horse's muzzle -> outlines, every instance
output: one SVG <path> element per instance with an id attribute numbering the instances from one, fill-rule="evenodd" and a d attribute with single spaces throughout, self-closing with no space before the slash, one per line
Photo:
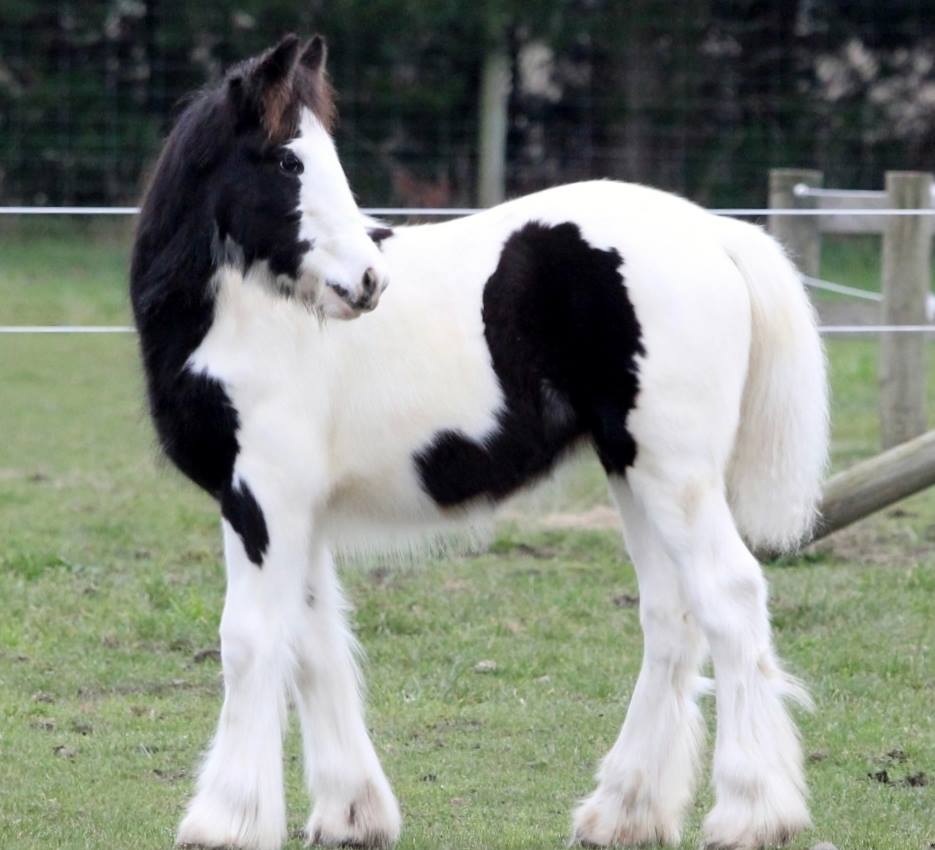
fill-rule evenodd
<path id="1" fill-rule="evenodd" d="M 325 280 L 325 290 L 322 301 L 322 307 L 326 315 L 334 318 L 347 319 L 354 318 L 362 313 L 372 311 L 377 305 L 381 295 L 388 285 L 388 277 L 380 275 L 373 267 L 369 267 L 364 273 L 357 287 L 351 288 L 331 279 Z"/>

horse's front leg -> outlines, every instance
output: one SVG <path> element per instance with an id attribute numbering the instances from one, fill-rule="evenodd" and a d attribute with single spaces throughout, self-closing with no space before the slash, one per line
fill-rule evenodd
<path id="1" fill-rule="evenodd" d="M 225 697 L 216 733 L 201 769 L 196 793 L 178 830 L 177 844 L 188 845 L 277 850 L 287 837 L 282 768 L 282 740 L 287 708 L 287 695 L 295 678 L 297 634 L 303 625 L 304 590 L 313 521 L 311 503 L 291 492 L 286 499 L 278 482 L 263 481 L 264 475 L 250 476 L 239 470 L 222 502 L 227 588 L 220 630 Z"/>
<path id="2" fill-rule="evenodd" d="M 315 804 L 305 832 L 310 843 L 329 846 L 386 847 L 396 842 L 400 831 L 400 811 L 370 739 L 364 719 L 355 654 L 358 648 L 346 620 L 345 604 L 330 552 L 324 546 L 316 548 L 306 576 L 303 637 L 298 649 L 294 696 L 303 734 L 307 781 Z"/>

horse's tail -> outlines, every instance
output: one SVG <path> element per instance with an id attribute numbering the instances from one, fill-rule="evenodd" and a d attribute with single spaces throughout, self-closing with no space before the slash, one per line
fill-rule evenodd
<path id="1" fill-rule="evenodd" d="M 816 317 L 798 273 L 778 243 L 754 225 L 722 218 L 717 225 L 723 246 L 740 271 L 748 287 L 751 306 L 752 328 L 748 372 L 742 400 L 740 423 L 728 471 L 728 494 L 737 526 L 751 547 L 780 552 L 801 542 L 815 522 L 828 452 L 828 401 L 824 352 L 816 325 Z"/>

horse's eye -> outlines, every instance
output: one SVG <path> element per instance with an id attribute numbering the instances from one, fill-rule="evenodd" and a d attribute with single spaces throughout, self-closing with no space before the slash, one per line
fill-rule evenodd
<path id="1" fill-rule="evenodd" d="M 302 173 L 304 169 L 302 162 L 295 154 L 290 151 L 285 151 L 280 160 L 280 169 L 284 172 L 291 175 L 298 175 Z"/>

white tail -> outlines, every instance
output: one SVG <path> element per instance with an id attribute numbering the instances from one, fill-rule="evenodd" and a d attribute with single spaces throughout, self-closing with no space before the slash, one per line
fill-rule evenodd
<path id="1" fill-rule="evenodd" d="M 720 219 L 721 242 L 747 282 L 751 302 L 752 332 L 748 372 L 742 403 L 740 424 L 728 473 L 728 494 L 736 524 L 751 547 L 782 551 L 793 547 L 806 536 L 815 521 L 828 454 L 828 397 L 824 353 L 813 310 L 798 273 L 777 242 L 756 226 L 730 219 Z"/>

